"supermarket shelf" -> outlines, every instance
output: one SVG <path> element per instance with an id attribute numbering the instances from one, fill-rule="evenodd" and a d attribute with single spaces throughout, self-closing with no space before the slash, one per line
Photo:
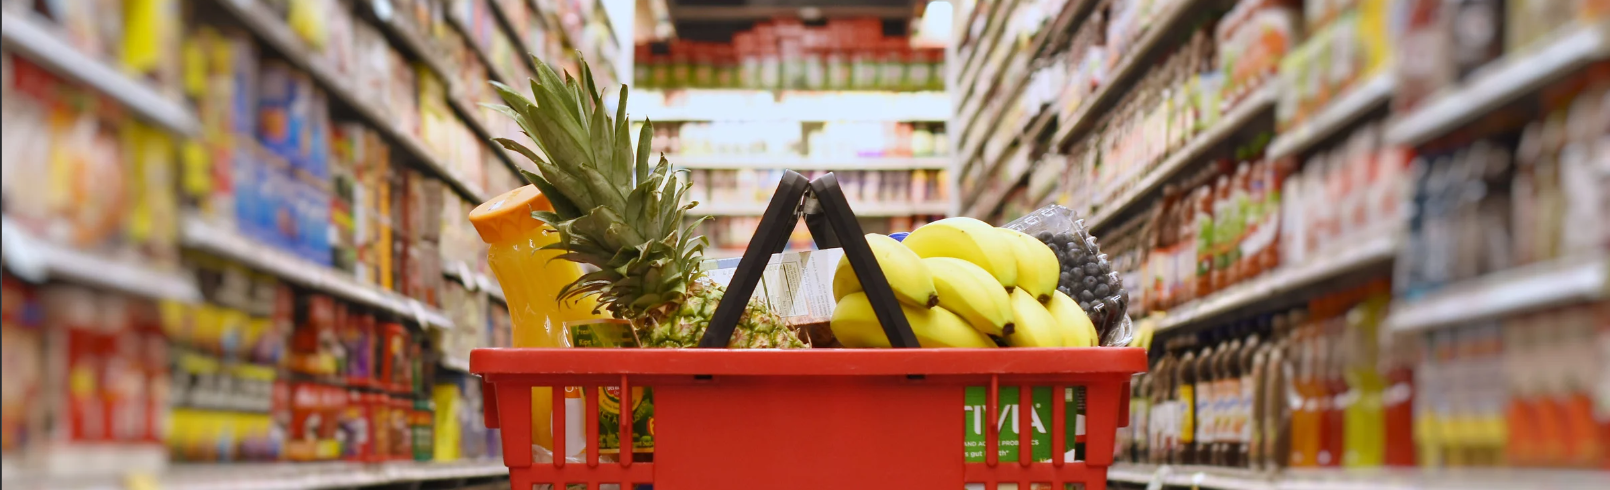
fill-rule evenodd
<path id="1" fill-rule="evenodd" d="M 488 75 L 494 80 L 515 86 L 521 85 L 510 76 L 500 70 L 484 47 L 477 43 L 465 22 L 459 15 L 449 13 L 445 15 L 448 24 L 464 39 L 465 43 L 476 58 L 485 69 Z M 506 36 L 509 32 L 501 16 L 501 2 L 492 1 L 488 3 L 495 9 L 499 11 L 498 15 L 499 32 Z M 519 45 L 517 37 L 515 45 Z"/>
<path id="2" fill-rule="evenodd" d="M 444 354 L 439 363 L 441 367 L 450 371 L 466 374 L 470 374 L 470 366 L 468 358 L 455 355 Z"/>
<path id="3" fill-rule="evenodd" d="M 370 12 L 377 21 L 377 27 L 394 40 L 394 45 L 408 57 L 421 62 L 445 84 L 449 84 L 455 70 L 447 65 L 447 56 L 428 40 L 421 32 L 419 27 L 406 17 L 398 15 L 396 10 L 389 1 L 371 1 L 351 0 L 350 3 L 358 6 L 369 5 Z M 447 90 L 450 95 L 454 90 Z"/>
<path id="4" fill-rule="evenodd" d="M 494 477 L 507 474 L 508 470 L 501 460 L 477 460 L 457 462 L 419 462 L 405 461 L 378 463 L 335 462 L 275 463 L 179 464 L 160 472 L 105 476 L 50 476 L 6 473 L 6 488 L 46 488 L 54 490 L 116 490 L 150 488 L 160 488 L 164 490 L 213 490 L 225 488 L 237 490 L 315 490 L 373 486 L 414 482 Z"/>
<path id="5" fill-rule="evenodd" d="M 1145 173 L 1145 177 L 1118 197 L 1106 201 L 1106 205 L 1092 215 L 1086 223 L 1092 232 L 1114 223 L 1114 218 L 1127 209 L 1141 202 L 1141 198 L 1148 195 L 1189 165 L 1196 162 L 1204 155 L 1235 134 L 1258 116 L 1273 108 L 1280 94 L 1280 84 L 1272 80 L 1227 113 L 1215 124 L 1193 137 L 1183 146 L 1151 170 Z"/>
<path id="6" fill-rule="evenodd" d="M 1030 73 L 1026 73 L 1043 50 L 1052 42 L 1052 38 L 1067 30 L 1077 15 L 1084 11 L 1089 2 L 1082 0 L 1070 0 L 1064 4 L 1063 10 L 1037 34 L 1028 51 L 1021 51 L 1012 63 L 1012 68 L 1003 71 L 1002 79 L 1013 81 L 1012 87 L 998 95 L 1003 100 L 1014 101 L 1020 96 L 1030 80 Z M 964 163 L 984 148 L 986 141 L 1000 137 L 1003 133 L 1013 140 L 1038 134 L 1038 129 L 1024 131 L 1017 127 L 1003 126 L 1003 119 L 1015 103 L 1001 104 L 979 127 L 981 131 L 988 131 L 987 135 L 964 134 L 960 161 Z M 1048 109 L 1036 117 L 1036 124 L 1029 124 L 1026 128 L 1043 127 L 1039 122 L 1049 119 Z M 957 121 L 978 121 L 975 114 L 968 115 L 958 114 Z M 992 171 L 997 162 L 988 162 L 986 172 Z"/>
<path id="7" fill-rule="evenodd" d="M 1273 475 L 1235 468 L 1133 464 L 1115 463 L 1108 471 L 1108 480 L 1136 484 L 1157 484 L 1165 486 L 1223 490 L 1272 490 L 1278 488 L 1275 484 Z"/>
<path id="8" fill-rule="evenodd" d="M 1386 323 L 1389 330 L 1401 332 L 1419 331 L 1468 322 L 1497 318 L 1516 313 L 1581 302 L 1588 302 L 1610 297 L 1610 255 L 1602 251 L 1588 253 L 1520 267 L 1487 275 L 1477 279 L 1451 285 L 1416 299 L 1400 300 L 1394 303 Z"/>
<path id="9" fill-rule="evenodd" d="M 412 318 L 420 324 L 444 328 L 452 328 L 451 320 L 439 310 L 425 306 L 416 300 L 360 283 L 355 279 L 333 269 L 316 264 L 253 240 L 233 230 L 211 224 L 195 216 L 186 216 L 181 223 L 181 241 L 185 246 L 215 254 L 295 283 L 390 312 L 403 318 Z"/>
<path id="10" fill-rule="evenodd" d="M 1006 197 L 1032 168 L 1025 151 L 1021 146 L 1014 151 L 1004 153 L 999 160 L 1009 166 L 1005 174 L 1011 177 L 996 184 L 991 188 L 981 190 L 982 194 L 969 205 L 963 215 L 983 219 L 987 217 L 1000 207 Z M 983 179 L 987 179 L 996 171 L 992 169 Z"/>
<path id="11" fill-rule="evenodd" d="M 859 217 L 883 217 L 929 215 L 942 215 L 947 214 L 949 203 L 944 201 L 913 203 L 866 204 L 850 203 L 855 215 Z M 686 212 L 690 216 L 761 216 L 765 210 L 766 203 L 740 204 L 711 204 L 702 203 Z"/>
<path id="12" fill-rule="evenodd" d="M 1147 55 L 1170 33 L 1179 32 L 1176 26 L 1187 18 L 1186 14 L 1201 2 L 1197 0 L 1176 0 L 1168 5 L 1165 10 L 1157 15 L 1147 29 L 1128 49 L 1123 58 L 1105 78 L 1103 84 L 1092 94 L 1070 115 L 1058 119 L 1063 122 L 1051 140 L 1056 148 L 1066 146 L 1074 136 L 1081 134 L 1094 124 L 1100 114 L 1092 114 L 1093 108 L 1117 99 L 1133 87 L 1130 81 L 1132 75 L 1151 67 L 1151 63 L 1145 63 Z"/>
<path id="13" fill-rule="evenodd" d="M 999 2 L 999 11 L 992 16 L 992 27 L 995 31 L 985 36 L 990 40 L 989 49 L 973 57 L 983 59 L 973 66 L 971 72 L 964 72 L 956 87 L 962 90 L 963 94 L 958 103 L 957 121 L 978 121 L 977 116 L 994 102 L 994 107 L 998 108 L 1010 105 L 1011 97 L 998 97 L 986 99 L 993 91 L 1005 66 L 1018 50 L 1016 44 L 1016 32 L 1008 27 L 1017 11 L 1016 1 Z M 989 132 L 988 128 L 972 129 L 978 126 L 969 125 L 962 139 L 976 139 L 983 133 Z"/>
<path id="14" fill-rule="evenodd" d="M 745 156 L 731 155 L 707 155 L 703 156 L 667 155 L 667 159 L 678 167 L 690 169 L 783 169 L 806 170 L 939 170 L 948 169 L 950 165 L 949 157 L 862 157 L 828 158 L 764 155 Z"/>
<path id="15" fill-rule="evenodd" d="M 506 303 L 502 289 L 487 276 L 478 272 L 472 271 L 467 264 L 461 261 L 443 261 L 443 275 L 463 285 L 470 291 L 484 291 L 494 300 Z"/>
<path id="16" fill-rule="evenodd" d="M 990 55 L 998 44 L 1006 25 L 1010 23 L 1009 15 L 1017 5 L 1015 0 L 998 1 L 987 4 L 989 11 L 982 14 L 986 16 L 986 25 L 977 42 L 973 43 L 961 67 L 957 81 L 956 87 L 964 87 L 970 92 L 978 71 L 984 63 L 982 61 Z"/>
<path id="17" fill-rule="evenodd" d="M 1517 53 L 1511 53 L 1481 69 L 1470 81 L 1440 94 L 1392 122 L 1386 134 L 1389 142 L 1398 145 L 1418 145 L 1451 131 L 1591 62 L 1610 57 L 1610 21 L 1601 21 L 1565 30 L 1553 39 Z"/>
<path id="18" fill-rule="evenodd" d="M 4 241 L 3 256 L 5 267 L 18 277 L 34 282 L 56 279 L 140 296 L 189 302 L 199 301 L 202 297 L 193 277 L 182 271 L 148 267 L 136 258 L 119 259 L 77 250 L 70 247 L 43 242 L 6 218 L 0 218 L 0 240 Z"/>
<path id="19" fill-rule="evenodd" d="M 395 124 L 395 120 L 383 110 L 378 102 L 362 97 L 349 78 L 338 75 L 323 60 L 316 58 L 285 22 L 280 19 L 258 0 L 215 0 L 215 2 L 236 18 L 253 33 L 294 65 L 308 72 L 317 83 L 334 99 L 351 108 L 406 155 L 419 162 L 431 173 L 445 181 L 469 201 L 477 203 L 485 201 L 484 191 L 450 172 L 444 161 L 432 154 L 418 137 L 406 133 Z"/>
<path id="20" fill-rule="evenodd" d="M 193 137 L 200 133 L 200 125 L 193 112 L 184 103 L 167 98 L 144 82 L 124 73 L 110 63 L 97 59 L 78 50 L 64 40 L 49 23 L 30 14 L 0 12 L 0 39 L 7 50 L 16 52 L 59 75 L 103 93 L 129 109 L 131 113 L 181 135 Z"/>
<path id="21" fill-rule="evenodd" d="M 1307 120 L 1287 130 L 1279 132 L 1266 151 L 1268 159 L 1275 160 L 1303 152 L 1340 131 L 1368 112 L 1388 102 L 1396 88 L 1396 79 L 1391 73 L 1380 73 L 1341 96 Z"/>
<path id="22" fill-rule="evenodd" d="M 1255 472 L 1247 469 L 1199 466 L 1148 465 L 1116 463 L 1108 471 L 1108 480 L 1136 484 L 1150 484 L 1155 482 L 1164 486 L 1218 490 L 1583 490 L 1610 487 L 1610 473 L 1588 470 L 1480 468 L 1442 469 L 1398 468 L 1344 469 L 1291 469 L 1275 472 Z"/>
<path id="23" fill-rule="evenodd" d="M 878 91 L 795 91 L 702 89 L 668 90 L 633 90 L 630 110 L 634 119 L 648 118 L 653 121 L 876 121 L 899 122 L 944 122 L 950 118 L 950 100 L 944 91 L 902 92 Z"/>
<path id="24" fill-rule="evenodd" d="M 1393 232 L 1381 232 L 1368 239 L 1356 241 L 1349 240 L 1345 250 L 1315 254 L 1311 260 L 1303 263 L 1286 265 L 1264 275 L 1231 287 L 1200 300 L 1170 310 L 1157 327 L 1157 332 L 1197 325 L 1226 313 L 1257 304 L 1352 272 L 1388 262 L 1396 255 L 1400 238 Z"/>

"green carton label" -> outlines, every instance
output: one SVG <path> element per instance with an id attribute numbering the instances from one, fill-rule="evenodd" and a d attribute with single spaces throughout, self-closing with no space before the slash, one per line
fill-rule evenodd
<path id="1" fill-rule="evenodd" d="M 638 348 L 638 343 L 628 323 L 614 321 L 567 323 L 573 346 L 581 348 Z M 622 412 L 621 401 L 621 391 L 619 386 L 605 386 L 600 389 L 598 426 L 599 440 L 599 452 L 603 454 L 618 454 L 620 450 L 619 430 Z M 653 417 L 654 409 L 652 389 L 634 386 L 631 391 L 631 404 L 627 412 L 632 419 L 632 445 L 634 452 L 652 452 L 654 448 Z"/>
<path id="2" fill-rule="evenodd" d="M 1029 438 L 1033 460 L 1037 462 L 1050 462 L 1052 457 L 1051 422 L 1053 397 L 1050 387 L 1033 387 L 1031 395 L 1033 409 L 1024 413 L 1019 408 L 1019 387 L 1000 387 L 995 421 L 987 421 L 987 387 L 966 387 L 964 394 L 965 433 L 964 450 L 965 462 L 984 462 L 986 448 L 985 423 L 994 423 L 1000 435 L 997 449 L 998 459 L 1002 461 L 1017 461 L 1019 457 L 1018 427 L 1022 416 L 1029 416 L 1032 433 Z M 1078 450 L 1074 442 L 1082 431 L 1083 387 L 1073 387 L 1056 398 L 1065 405 L 1065 440 L 1071 450 Z"/>

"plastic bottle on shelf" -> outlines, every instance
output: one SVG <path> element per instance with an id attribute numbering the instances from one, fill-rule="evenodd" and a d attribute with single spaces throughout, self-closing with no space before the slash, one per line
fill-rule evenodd
<path id="1" fill-rule="evenodd" d="M 1298 327 L 1293 338 L 1295 374 L 1292 385 L 1292 401 L 1290 429 L 1291 442 L 1288 463 L 1289 467 L 1300 468 L 1316 466 L 1320 443 L 1320 425 L 1319 400 L 1323 392 L 1322 376 L 1317 365 L 1319 355 L 1316 320 L 1312 319 Z M 1312 303 L 1313 317 L 1322 319 L 1328 310 L 1328 299 L 1319 299 Z"/>
<path id="2" fill-rule="evenodd" d="M 1345 422 L 1343 451 L 1340 464 L 1349 468 L 1379 467 L 1385 463 L 1385 421 L 1384 392 L 1387 384 L 1382 375 L 1385 367 L 1379 356 L 1378 327 L 1384 316 L 1385 307 L 1390 298 L 1390 286 L 1382 280 L 1368 285 L 1368 298 L 1348 312 L 1342 345 L 1348 348 L 1344 366 L 1349 404 L 1343 407 Z"/>
<path id="3" fill-rule="evenodd" d="M 1213 279 L 1214 269 L 1214 191 L 1211 185 L 1204 184 L 1197 188 L 1195 200 L 1195 222 L 1196 263 L 1194 283 L 1194 297 L 1206 297 L 1216 290 Z"/>
<path id="4" fill-rule="evenodd" d="M 1414 365 L 1418 356 L 1418 339 L 1413 336 L 1393 336 L 1387 338 L 1389 353 L 1385 370 L 1387 386 L 1383 394 L 1384 414 L 1384 451 L 1383 460 L 1385 465 L 1395 467 L 1414 467 L 1416 462 L 1414 435 L 1416 390 Z"/>
<path id="5" fill-rule="evenodd" d="M 1237 445 L 1232 460 L 1231 466 L 1244 468 L 1252 466 L 1252 450 L 1255 426 L 1254 412 L 1256 408 L 1257 374 L 1254 369 L 1260 366 L 1260 356 L 1264 351 L 1263 336 L 1260 332 L 1268 332 L 1274 315 L 1265 315 L 1260 317 L 1255 325 L 1250 328 L 1235 361 L 1240 375 L 1237 394 L 1235 415 L 1232 421 L 1232 430 L 1235 434 Z"/>
<path id="6" fill-rule="evenodd" d="M 1176 368 L 1175 351 L 1178 342 L 1177 338 L 1164 341 L 1163 355 L 1148 375 L 1148 397 L 1151 409 L 1148 417 L 1147 450 L 1145 462 L 1152 464 L 1165 464 L 1169 461 L 1172 444 L 1170 432 L 1174 426 L 1173 403 L 1175 392 L 1171 386 L 1173 379 L 1173 372 Z"/>

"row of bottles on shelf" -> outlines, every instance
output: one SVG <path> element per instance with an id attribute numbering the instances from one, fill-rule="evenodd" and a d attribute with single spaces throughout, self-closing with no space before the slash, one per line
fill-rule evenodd
<path id="1" fill-rule="evenodd" d="M 731 44 L 679 40 L 666 44 L 640 44 L 636 46 L 634 77 L 638 86 L 649 88 L 731 88 L 750 89 L 943 91 L 946 72 L 944 49 L 937 47 L 914 47 L 907 36 L 885 36 L 882 20 L 873 18 L 829 19 L 823 26 L 808 26 L 795 19 L 780 19 L 756 24 L 751 30 L 735 33 Z"/>
<path id="2" fill-rule="evenodd" d="M 1491 125 L 1485 135 L 1468 131 L 1417 152 L 1382 145 L 1381 123 L 1368 121 L 1338 140 L 1303 157 L 1270 161 L 1260 156 L 1266 134 L 1238 150 L 1238 159 L 1222 159 L 1163 187 L 1162 196 L 1143 220 L 1121 227 L 1106 239 L 1115 261 L 1125 273 L 1145 310 L 1167 309 L 1203 297 L 1286 264 L 1304 264 L 1354 248 L 1406 226 L 1408 233 L 1399 253 L 1399 284 L 1407 291 L 1424 292 L 1439 285 L 1521 265 L 1578 254 L 1610 245 L 1610 226 L 1605 215 L 1608 176 L 1593 166 L 1609 151 L 1601 136 L 1610 132 L 1602 112 L 1610 84 L 1610 66 L 1593 69 L 1554 85 L 1540 103 L 1504 110 L 1506 126 Z"/>
<path id="3" fill-rule="evenodd" d="M 1414 181 L 1409 195 L 1415 212 L 1408 219 L 1408 239 L 1398 265 L 1403 289 L 1411 294 L 1425 293 L 1439 286 L 1526 264 L 1610 248 L 1610 173 L 1605 172 L 1610 150 L 1610 65 L 1602 63 L 1546 89 L 1539 105 L 1501 111 L 1492 118 L 1505 124 L 1491 124 L 1483 131 L 1452 137 L 1423 148 L 1412 171 Z"/>
<path id="4" fill-rule="evenodd" d="M 1454 87 L 1503 54 L 1520 53 L 1575 26 L 1590 25 L 1610 12 L 1601 2 L 1492 1 L 1446 2 L 1431 0 L 1364 0 L 1302 4 L 1298 19 L 1296 6 L 1284 2 L 1238 1 L 1231 11 L 1213 21 L 1216 13 L 1195 21 L 1195 32 L 1128 91 L 1098 128 L 1071 146 L 1075 181 L 1063 183 L 1059 200 L 1076 209 L 1099 207 L 1141 181 L 1162 159 L 1181 147 L 1192 135 L 1216 123 L 1221 116 L 1277 72 L 1282 81 L 1276 108 L 1278 128 L 1283 131 L 1312 118 L 1317 112 L 1379 74 L 1390 74 L 1398 81 L 1391 110 L 1399 113 L 1413 108 L 1435 93 Z M 1068 55 L 1055 57 L 1035 78 L 1052 77 L 1048 87 L 1069 91 L 1055 95 L 1040 94 L 1036 99 L 1061 101 L 1064 114 L 1074 110 L 1111 76 L 1108 72 L 1118 58 L 1103 53 L 1125 53 L 1124 47 L 1163 11 L 1172 8 L 1159 2 L 1115 2 L 1107 9 L 1096 8 L 1085 27 L 1075 32 Z M 1034 208 L 1039 202 L 1021 202 L 1009 209 Z M 1016 194 L 1019 199 L 1037 199 L 1036 193 Z M 1000 174 L 973 180 L 1001 179 Z M 1452 22 L 1469 17 L 1470 23 Z"/>
<path id="5" fill-rule="evenodd" d="M 654 124 L 653 152 L 685 156 L 781 156 L 815 158 L 929 157 L 949 154 L 949 143 L 942 123 L 896 122 L 837 122 L 815 123 L 746 121 L 742 122 L 718 122 L 674 122 Z"/>
<path id="6" fill-rule="evenodd" d="M 468 302 L 454 308 L 488 308 L 479 315 L 487 322 L 432 335 L 391 316 L 289 285 L 221 259 L 196 255 L 190 258 L 205 297 L 201 302 L 156 301 L 62 284 L 34 286 L 6 276 L 4 311 L 0 315 L 6 374 L 1 431 L 5 456 L 44 461 L 76 446 L 133 451 L 165 447 L 173 461 L 445 460 L 497 454 L 496 439 L 464 412 L 480 404 L 479 385 L 467 377 L 438 376 L 435 372 L 436 347 L 456 336 L 472 336 L 484 346 L 508 346 L 507 312 L 500 305 Z M 149 471 L 161 468 L 105 467 L 93 471 Z"/>
<path id="7" fill-rule="evenodd" d="M 707 237 L 710 241 L 710 255 L 716 258 L 735 257 L 740 255 L 757 231 L 761 219 L 757 216 L 718 216 L 704 221 L 695 233 Z M 913 230 L 925 224 L 945 218 L 941 215 L 914 215 L 883 218 L 862 217 L 857 220 L 865 232 L 885 234 Z M 815 241 L 802 220 L 794 229 L 790 236 L 787 246 L 787 250 L 810 250 L 815 248 Z"/>
<path id="8" fill-rule="evenodd" d="M 950 199 L 950 184 L 945 170 L 892 170 L 888 171 L 841 171 L 833 172 L 846 198 L 852 206 L 861 205 L 883 206 L 888 205 L 942 203 Z M 692 170 L 693 185 L 688 194 L 690 200 L 699 202 L 700 206 L 691 211 L 695 215 L 706 206 L 764 206 L 770 199 L 785 171 L 781 169 L 738 169 L 734 170 Z M 807 178 L 813 179 L 828 172 L 803 172 Z"/>
<path id="9" fill-rule="evenodd" d="M 1327 467 L 1549 467 L 1610 468 L 1610 422 L 1597 415 L 1607 410 L 1595 349 L 1610 341 L 1610 304 L 1577 305 L 1425 333 L 1379 335 L 1392 288 L 1384 279 L 1356 288 L 1319 297 L 1301 307 L 1213 327 L 1201 333 L 1173 336 L 1155 350 L 1151 369 L 1132 383 L 1130 425 L 1118 431 L 1118 456 L 1123 462 L 1207 465 L 1261 470 Z"/>
<path id="10" fill-rule="evenodd" d="M 473 265 L 480 264 L 479 240 L 449 240 L 463 220 L 463 198 L 442 182 L 404 165 L 408 161 L 377 132 L 358 122 L 331 119 L 330 102 L 306 75 L 279 61 L 258 62 L 256 46 L 247 36 L 197 27 L 186 41 L 212 55 L 185 61 L 206 82 L 191 92 L 205 130 L 199 140 L 180 141 L 127 117 L 106 101 L 68 85 L 24 59 L 7 55 L 4 112 L 6 141 L 16 141 L 5 155 L 7 217 L 53 243 L 111 255 L 133 254 L 165 267 L 176 264 L 180 207 L 192 207 L 200 219 L 230 225 L 249 239 L 350 274 L 360 281 L 438 305 L 443 258 Z M 519 182 L 460 121 L 440 107 L 444 99 L 425 82 L 416 96 L 421 106 L 440 109 L 422 112 L 422 141 L 438 155 L 453 155 L 449 171 L 480 188 L 514 188 Z M 25 182 L 62 182 L 55 186 L 30 186 Z"/>

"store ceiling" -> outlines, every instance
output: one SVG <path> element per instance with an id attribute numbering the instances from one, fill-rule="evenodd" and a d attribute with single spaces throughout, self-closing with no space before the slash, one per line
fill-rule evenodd
<path id="1" fill-rule="evenodd" d="M 801 18 L 805 20 L 853 17 L 877 17 L 885 20 L 885 31 L 890 34 L 903 34 L 909 20 L 918 16 L 927 0 L 667 0 L 670 16 L 679 38 L 702 41 L 728 41 L 734 33 L 748 29 L 757 21 L 775 18 Z"/>

